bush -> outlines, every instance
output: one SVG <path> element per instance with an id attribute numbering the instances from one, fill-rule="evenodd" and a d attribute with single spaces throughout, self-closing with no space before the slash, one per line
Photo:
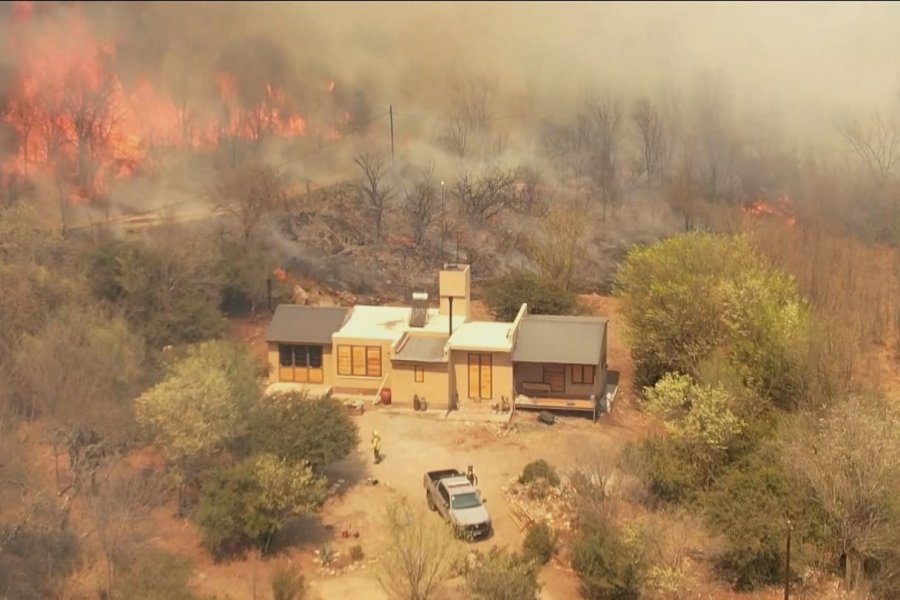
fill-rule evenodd
<path id="1" fill-rule="evenodd" d="M 578 573 L 582 598 L 589 600 L 637 600 L 640 596 L 640 591 L 645 569 L 641 559 L 641 549 L 634 547 L 634 542 L 627 543 L 625 535 L 604 517 L 582 518 L 581 529 L 573 541 L 571 549 L 571 563 L 574 570 Z"/>
<path id="2" fill-rule="evenodd" d="M 192 571 L 192 567 L 185 557 L 161 550 L 151 548 L 143 553 L 119 581 L 119 597 L 131 600 L 195 600 L 196 597 L 189 587 L 189 581 Z"/>
<path id="3" fill-rule="evenodd" d="M 554 467 L 553 467 L 543 459 L 540 459 L 527 464 L 524 468 L 519 478 L 519 483 L 524 484 L 529 484 L 538 480 L 542 480 L 554 487 L 560 484 L 560 479 Z"/>
<path id="4" fill-rule="evenodd" d="M 547 563 L 551 558 L 555 548 L 555 537 L 549 526 L 545 522 L 540 522 L 529 527 L 524 540 L 522 552 L 525 559 L 533 562 L 537 565 L 542 565 Z"/>
<path id="5" fill-rule="evenodd" d="M 305 461 L 318 471 L 323 467 L 347 456 L 357 447 L 359 437 L 357 425 L 340 402 L 332 398 L 313 398 L 304 393 L 281 393 L 267 397 L 257 404 L 252 414 L 250 428 L 249 451 L 273 454 L 289 461 Z"/>
<path id="6" fill-rule="evenodd" d="M 264 551 L 268 551 L 272 537 L 290 516 L 307 512 L 324 500 L 326 493 L 325 480 L 314 475 L 309 466 L 304 464 L 292 465 L 271 455 L 259 455 L 232 466 L 215 469 L 208 473 L 202 485 L 198 505 L 193 516 L 200 529 L 204 545 L 217 556 L 238 551 L 251 542 Z"/>
<path id="7" fill-rule="evenodd" d="M 478 565 L 467 573 L 466 580 L 467 597 L 476 600 L 535 600 L 540 589 L 534 563 L 498 548 L 492 548 L 480 561 Z"/>
<path id="8" fill-rule="evenodd" d="M 484 296 L 486 304 L 495 318 L 504 321 L 512 321 L 517 315 L 522 303 L 527 303 L 529 313 L 557 315 L 564 314 L 571 314 L 577 309 L 577 299 L 574 293 L 568 292 L 530 272 L 521 270 L 511 272 L 489 281 L 484 288 Z"/>
<path id="9" fill-rule="evenodd" d="M 272 596 L 273 600 L 303 600 L 305 597 L 305 581 L 303 576 L 295 570 L 285 566 L 282 566 L 275 571 L 271 578 Z"/>
<path id="10" fill-rule="evenodd" d="M 654 500 L 665 503 L 680 503 L 690 498 L 696 485 L 699 486 L 698 474 L 691 464 L 686 463 L 673 440 L 667 437 L 652 437 L 636 442 L 631 442 L 624 448 L 623 459 L 626 466 L 647 484 L 649 493 Z"/>
<path id="11" fill-rule="evenodd" d="M 640 389 L 653 385 L 666 373 L 672 372 L 696 375 L 698 366 L 718 348 L 728 349 L 728 360 L 736 366 L 745 382 L 762 397 L 784 405 L 794 404 L 800 391 L 799 366 L 799 346 L 807 330 L 808 310 L 793 281 L 786 274 L 769 266 L 744 237 L 698 233 L 690 233 L 672 237 L 649 246 L 633 248 L 616 275 L 616 293 L 623 299 L 623 312 L 629 324 L 636 371 L 636 383 Z"/>

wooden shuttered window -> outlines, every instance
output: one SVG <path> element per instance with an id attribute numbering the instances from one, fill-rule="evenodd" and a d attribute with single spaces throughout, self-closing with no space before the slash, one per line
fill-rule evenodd
<path id="1" fill-rule="evenodd" d="M 337 349 L 338 375 L 353 376 L 382 377 L 382 365 L 381 348 L 377 346 L 347 345 L 339 345 Z"/>
<path id="2" fill-rule="evenodd" d="M 490 354 L 478 354 L 470 353 L 468 356 L 468 397 L 471 399 L 488 399 L 492 398 L 492 358 Z"/>
<path id="3" fill-rule="evenodd" d="M 323 350 L 321 346 L 292 345 L 279 344 L 279 380 L 306 383 L 323 383 L 324 373 L 322 368 L 323 360 Z"/>
<path id="4" fill-rule="evenodd" d="M 572 384 L 593 384 L 595 375 L 595 367 L 590 365 L 571 365 L 572 373 Z"/>
<path id="5" fill-rule="evenodd" d="M 551 392 L 565 392 L 565 365 L 553 365 L 549 364 L 543 366 L 543 383 L 549 385 Z"/>
<path id="6" fill-rule="evenodd" d="M 424 365 L 414 365 L 414 377 L 416 383 L 424 383 Z"/>

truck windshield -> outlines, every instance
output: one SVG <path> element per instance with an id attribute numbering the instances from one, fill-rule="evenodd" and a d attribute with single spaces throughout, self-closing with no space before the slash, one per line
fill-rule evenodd
<path id="1" fill-rule="evenodd" d="M 479 507 L 481 504 L 479 497 L 476 493 L 468 493 L 464 494 L 456 495 L 451 496 L 451 505 L 452 509 L 466 509 Z"/>

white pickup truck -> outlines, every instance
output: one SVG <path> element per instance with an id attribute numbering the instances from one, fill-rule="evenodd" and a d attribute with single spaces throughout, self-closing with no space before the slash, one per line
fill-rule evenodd
<path id="1" fill-rule="evenodd" d="M 427 472 L 424 478 L 424 486 L 426 490 L 426 500 L 429 508 L 437 512 L 451 525 L 458 536 L 471 540 L 490 536 L 493 529 L 490 517 L 482 502 L 480 495 L 464 474 L 455 469 Z"/>

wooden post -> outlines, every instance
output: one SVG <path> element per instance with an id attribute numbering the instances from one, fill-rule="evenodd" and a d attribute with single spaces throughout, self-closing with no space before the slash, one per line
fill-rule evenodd
<path id="1" fill-rule="evenodd" d="M 394 125 L 393 120 L 392 103 L 389 107 L 390 134 L 391 142 L 391 147 L 392 169 L 394 166 Z"/>
<path id="2" fill-rule="evenodd" d="M 791 538 L 792 524 L 788 518 L 787 525 L 788 525 L 786 541 L 785 571 L 784 580 L 784 600 L 790 600 L 790 566 L 791 544 Z"/>

